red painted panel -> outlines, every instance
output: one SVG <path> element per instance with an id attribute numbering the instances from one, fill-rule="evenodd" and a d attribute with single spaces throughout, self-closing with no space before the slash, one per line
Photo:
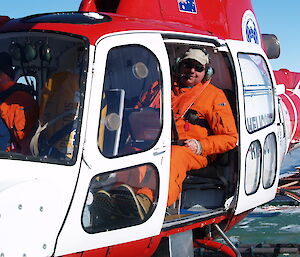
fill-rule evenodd
<path id="1" fill-rule="evenodd" d="M 207 31 L 211 34 L 217 35 L 222 38 L 227 37 L 228 33 L 226 22 L 226 15 L 224 12 L 223 4 L 219 1 L 195 0 L 197 10 L 197 14 L 192 13 L 180 12 L 178 5 L 178 1 L 172 0 L 169 1 L 161 0 L 160 1 L 162 13 L 164 20 L 169 21 L 179 22 L 183 23 L 190 24 L 194 27 L 200 30 Z"/>
<path id="2" fill-rule="evenodd" d="M 82 253 L 83 255 L 82 251 L 81 253 L 75 253 L 62 256 L 63 257 L 82 257 Z"/>
<path id="3" fill-rule="evenodd" d="M 280 95 L 281 98 L 283 102 L 286 107 L 290 117 L 291 130 L 292 132 L 295 125 L 295 113 L 291 103 L 289 99 L 291 99 L 287 96 L 289 95 Z M 290 134 L 289 136 L 291 136 Z"/>
<path id="4" fill-rule="evenodd" d="M 283 84 L 289 89 L 293 89 L 299 84 L 300 80 L 300 73 L 292 72 L 286 69 L 281 69 L 278 71 L 274 71 L 274 73 L 276 80 L 277 84 Z"/>
<path id="5" fill-rule="evenodd" d="M 253 209 L 242 213 L 241 214 L 232 216 L 233 217 L 228 220 L 229 221 L 226 227 L 225 226 L 225 231 L 223 232 L 226 232 L 230 230 L 231 228 L 242 220 L 250 214 L 248 213 L 251 213 Z"/>
<path id="6" fill-rule="evenodd" d="M 4 31 L 11 30 L 38 29 L 42 29 L 66 32 L 83 35 L 90 39 L 91 44 L 94 44 L 97 39 L 103 35 L 114 32 L 134 30 L 152 30 L 171 31 L 210 35 L 225 38 L 243 40 L 242 35 L 242 18 L 246 10 L 253 10 L 251 0 L 225 0 L 221 1 L 201 0 L 194 0 L 196 5 L 197 13 L 193 13 L 183 12 L 179 10 L 178 0 L 154 0 L 150 1 L 132 0 L 121 0 L 115 14 L 108 14 L 114 19 L 110 22 L 92 25 L 72 24 L 57 24 L 53 23 L 49 24 L 41 24 L 23 23 L 18 20 L 13 20 L 6 23 L 0 29 Z M 82 0 L 79 11 L 101 11 L 101 1 L 97 0 Z"/>
<path id="7" fill-rule="evenodd" d="M 132 0 L 121 0 L 116 11 L 117 14 L 133 17 L 140 19 L 145 19 L 156 20 L 162 22 L 181 23 L 182 25 L 187 24 L 186 28 L 190 27 L 201 31 L 205 31 L 209 34 L 223 38 L 227 38 L 243 40 L 242 33 L 242 18 L 245 11 L 249 10 L 253 11 L 251 0 L 245 0 L 241 1 L 237 0 L 225 0 L 221 1 L 201 0 L 194 0 L 196 11 L 195 13 L 185 12 L 181 11 L 179 7 L 179 0 L 154 0 L 150 1 Z M 101 1 L 95 0 L 82 0 L 79 10 L 82 11 L 101 11 Z"/>
<path id="8" fill-rule="evenodd" d="M 95 0 L 82 0 L 82 1 L 80 5 L 79 10 L 84 12 L 85 11 L 93 12 L 97 12 L 97 8 L 95 2 Z"/>
<path id="9" fill-rule="evenodd" d="M 120 0 L 120 2 L 119 6 L 117 10 L 117 14 L 125 15 L 130 17 L 134 17 L 144 19 L 158 20 L 163 21 L 161 13 L 159 0 L 144 1 L 138 0 Z"/>
<path id="10" fill-rule="evenodd" d="M 132 242 L 117 245 L 113 246 L 96 249 L 82 252 L 83 253 L 77 253 L 61 256 L 64 257 L 121 257 L 119 256 L 126 257 L 136 257 L 138 252 L 139 256 L 148 257 L 152 256 L 155 251 L 160 243 L 161 238 L 162 237 L 158 236 L 156 237 L 148 238 Z"/>
<path id="11" fill-rule="evenodd" d="M 113 246 L 107 247 L 86 251 L 82 253 L 76 253 L 68 255 L 62 257 L 121 257 L 119 256 L 126 257 L 136 257 L 136 254 L 139 253 L 139 256 L 148 257 L 152 256 L 159 244 L 162 237 L 167 237 L 171 235 L 189 230 L 200 227 L 203 227 L 213 223 L 219 223 L 227 218 L 223 215 L 211 219 L 180 227 L 166 231 L 161 232 L 161 234 L 157 236 L 153 237 L 126 243 Z"/>
<path id="12" fill-rule="evenodd" d="M 10 19 L 10 17 L 6 16 L 0 16 L 0 25 L 5 23 L 9 21 Z"/>
<path id="13" fill-rule="evenodd" d="M 243 40 L 242 33 L 242 19 L 245 12 L 245 11 L 250 10 L 254 13 L 251 0 L 236 1 L 234 0 L 225 0 L 221 2 L 223 2 L 227 19 L 228 33 L 228 38 L 233 39 L 239 40 Z"/>
<path id="14" fill-rule="evenodd" d="M 200 245 L 205 246 L 211 248 L 216 250 L 214 251 L 220 252 L 225 254 L 225 256 L 236 257 L 238 257 L 237 256 L 233 250 L 233 249 L 228 246 L 223 244 L 219 242 L 216 242 L 212 240 L 196 240 Z"/>
<path id="15" fill-rule="evenodd" d="M 88 251 L 83 252 L 83 255 L 80 257 L 96 257 L 107 256 L 108 251 L 109 253 L 108 248 L 99 248 L 101 249 L 96 249 Z"/>
<path id="16" fill-rule="evenodd" d="M 294 104 L 296 109 L 296 114 L 294 114 L 294 123 L 292 129 L 293 127 L 293 130 L 296 125 L 296 129 L 294 134 L 292 138 L 292 140 L 300 141 L 300 100 L 299 96 L 290 91 L 287 91 L 286 94 L 291 100 Z M 292 107 L 288 107 L 289 114 L 291 115 L 292 114 L 290 113 L 295 111 L 290 108 Z M 292 118 L 291 117 L 291 122 L 293 122 Z"/>

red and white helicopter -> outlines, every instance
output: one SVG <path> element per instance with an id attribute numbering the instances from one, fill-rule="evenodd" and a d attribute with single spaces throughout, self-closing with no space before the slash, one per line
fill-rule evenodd
<path id="1" fill-rule="evenodd" d="M 273 199 L 276 193 L 281 162 L 285 154 L 297 145 L 300 139 L 299 113 L 300 109 L 299 75 L 284 69 L 274 73 L 267 58 L 277 58 L 280 51 L 278 41 L 274 35 L 261 35 L 250 0 L 225 0 L 221 1 L 199 0 L 82 0 L 78 12 L 45 13 L 17 19 L 0 16 L 0 52 L 7 52 L 12 56 L 16 79 L 34 90 L 40 109 L 38 130 L 34 131 L 30 146 L 31 153 L 0 152 L 0 165 L 5 169 L 1 172 L 0 187 L 0 257 L 63 256 L 74 257 L 193 256 L 193 248 L 207 246 L 220 250 L 231 256 L 240 256 L 224 233 L 256 207 Z M 171 85 L 177 60 L 189 47 L 205 47 L 209 54 L 215 71 L 211 82 L 225 91 L 234 112 L 239 134 L 238 146 L 205 171 L 189 175 L 180 199 L 176 205 L 177 214 L 166 215 L 168 188 L 172 124 L 171 101 Z M 106 207 L 98 196 L 98 192 L 113 190 L 118 197 L 117 185 L 126 184 L 137 190 L 143 187 L 146 182 L 154 193 L 154 201 L 148 213 L 142 218 L 130 215 L 130 210 L 109 215 L 105 211 Z M 139 97 L 149 89 L 156 81 L 160 91 L 159 108 L 136 108 Z M 213 241 L 218 234 L 224 237 L 229 247 Z M 127 202 L 120 199 L 116 203 L 124 206 Z"/>

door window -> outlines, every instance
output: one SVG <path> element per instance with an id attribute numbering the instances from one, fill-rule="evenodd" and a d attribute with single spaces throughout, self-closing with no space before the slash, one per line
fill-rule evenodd
<path id="1" fill-rule="evenodd" d="M 146 48 L 138 45 L 127 45 L 113 48 L 109 51 L 106 64 L 104 84 L 104 91 L 102 97 L 101 113 L 99 130 L 98 135 L 98 145 L 101 152 L 104 156 L 109 157 L 121 156 L 148 150 L 155 144 L 160 134 L 162 124 L 161 115 L 161 87 L 162 83 L 159 63 L 155 55 Z"/>
<path id="2" fill-rule="evenodd" d="M 261 171 L 261 146 L 258 140 L 257 140 L 253 142 L 252 142 L 248 150 L 246 157 L 246 168 L 245 187 L 245 191 L 247 195 L 253 194 L 257 191 L 259 184 L 260 177 Z"/>
<path id="3" fill-rule="evenodd" d="M 143 223 L 150 217 L 154 210 L 157 202 L 158 192 L 158 172 L 156 168 L 153 164 L 145 164 L 137 166 L 131 167 L 116 171 L 106 173 L 102 173 L 95 176 L 91 180 L 82 218 L 83 227 L 87 233 L 95 233 L 117 229 L 131 226 Z"/>
<path id="4" fill-rule="evenodd" d="M 276 137 L 274 133 L 270 133 L 266 138 L 264 143 L 263 154 L 263 187 L 265 188 L 271 188 L 275 180 L 276 175 L 277 157 L 277 150 Z"/>
<path id="5" fill-rule="evenodd" d="M 238 57 L 242 75 L 243 83 L 243 89 L 245 105 L 245 118 L 247 131 L 251 133 L 259 130 L 273 123 L 275 117 L 274 110 L 274 93 L 268 69 L 266 64 L 264 60 L 260 55 L 250 54 L 243 54 L 239 53 Z"/>

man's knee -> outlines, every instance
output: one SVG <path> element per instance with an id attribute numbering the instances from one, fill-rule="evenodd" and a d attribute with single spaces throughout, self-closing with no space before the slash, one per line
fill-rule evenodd
<path id="1" fill-rule="evenodd" d="M 194 154 L 191 150 L 184 146 L 172 146 L 171 153 L 171 167 L 173 166 L 180 167 L 180 169 L 184 169 L 185 172 L 190 170 L 193 169 L 199 169 L 205 167 L 208 163 L 207 158 L 201 155 Z"/>

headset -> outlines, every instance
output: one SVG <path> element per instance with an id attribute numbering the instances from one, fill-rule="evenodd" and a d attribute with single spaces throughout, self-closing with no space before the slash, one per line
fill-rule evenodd
<path id="1" fill-rule="evenodd" d="M 202 81 L 202 83 L 204 83 L 212 78 L 212 77 L 214 73 L 214 69 L 211 67 L 209 63 L 205 65 L 205 73 L 204 77 Z M 173 69 L 176 77 L 180 80 L 179 69 L 180 65 L 183 60 L 184 55 L 176 59 L 175 64 Z M 201 47 L 195 48 L 197 47 L 192 47 L 188 49 L 198 49 L 202 51 L 207 55 L 208 55 L 207 50 L 205 48 Z M 185 51 L 186 52 L 189 50 Z"/>
<path id="2" fill-rule="evenodd" d="M 206 69 L 205 67 L 206 72 L 205 70 L 205 75 L 202 81 L 202 83 L 203 83 L 211 79 L 214 73 L 214 69 L 208 64 L 206 64 Z"/>

